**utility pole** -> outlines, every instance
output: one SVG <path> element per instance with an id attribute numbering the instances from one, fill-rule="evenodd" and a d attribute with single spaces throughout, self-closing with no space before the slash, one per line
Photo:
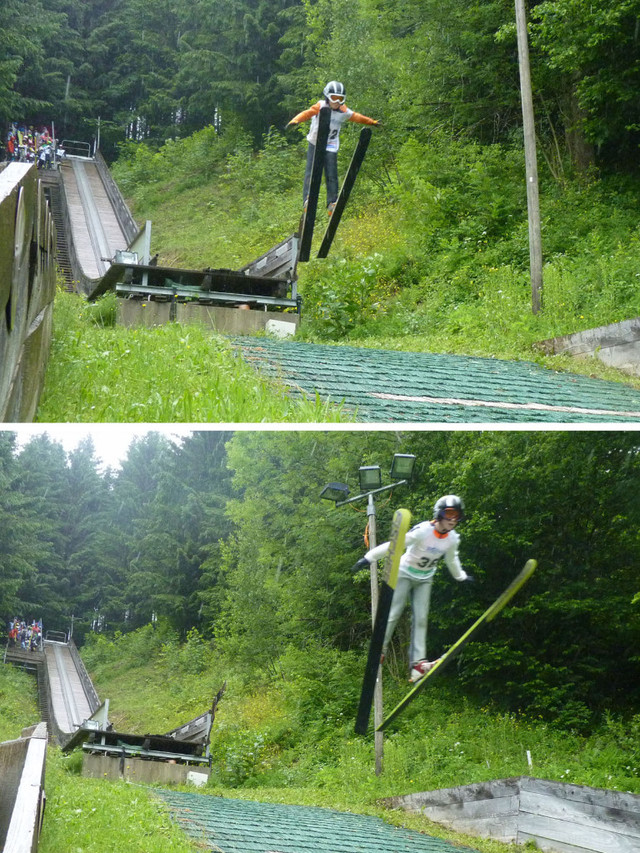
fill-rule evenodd
<path id="1" fill-rule="evenodd" d="M 383 722 L 383 698 L 381 673 L 379 667 L 374 694 L 374 724 L 375 730 Z M 371 601 L 372 625 L 374 624 L 377 610 L 379 593 L 378 586 L 378 564 L 375 560 L 370 567 Z M 369 549 L 375 548 L 377 544 L 376 521 L 376 511 L 373 495 L 369 493 L 367 510 L 369 531 Z M 375 755 L 375 772 L 377 776 L 381 775 L 383 763 L 383 732 L 375 731 L 374 739 Z"/>
<path id="2" fill-rule="evenodd" d="M 349 485 L 338 482 L 332 482 L 326 485 L 319 496 L 323 499 L 334 502 L 336 508 L 367 499 L 367 508 L 369 539 L 369 551 L 377 546 L 375 496 L 409 483 L 412 479 L 416 458 L 413 454 L 395 453 L 393 459 L 389 476 L 395 481 L 383 487 L 380 465 L 361 466 L 359 470 L 359 480 L 361 493 L 349 498 Z M 382 670 L 378 661 L 375 684 L 372 691 L 371 684 L 374 666 L 367 666 L 366 678 L 362 698 L 366 698 L 366 718 L 363 722 L 366 731 L 370 714 L 371 695 L 373 692 L 374 721 L 376 730 L 383 720 Z M 378 608 L 379 596 L 377 561 L 370 563 L 371 613 L 374 628 Z M 374 735 L 375 757 L 375 772 L 377 776 L 381 775 L 383 767 L 383 733 L 377 730 Z"/>
<path id="3" fill-rule="evenodd" d="M 527 195 L 530 256 L 530 270 L 532 301 L 532 312 L 537 315 L 542 307 L 542 253 L 536 142 L 526 19 L 524 0 L 515 0 L 516 21 L 521 91 L 524 137 Z"/>

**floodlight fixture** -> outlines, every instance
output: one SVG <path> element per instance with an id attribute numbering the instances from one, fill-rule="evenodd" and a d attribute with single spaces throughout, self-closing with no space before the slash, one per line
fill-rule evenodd
<path id="1" fill-rule="evenodd" d="M 381 487 L 382 483 L 381 468 L 377 466 L 361 466 L 359 469 L 359 478 L 360 488 L 362 492 L 367 492 L 375 490 Z"/>
<path id="2" fill-rule="evenodd" d="M 350 490 L 348 485 L 337 482 L 332 482 L 325 486 L 320 495 L 322 499 L 328 500 L 336 502 L 342 501 L 347 499 Z"/>
<path id="3" fill-rule="evenodd" d="M 395 480 L 410 480 L 414 470 L 416 460 L 416 456 L 412 454 L 402 454 L 396 453 L 393 457 L 392 465 L 390 473 L 390 477 Z"/>

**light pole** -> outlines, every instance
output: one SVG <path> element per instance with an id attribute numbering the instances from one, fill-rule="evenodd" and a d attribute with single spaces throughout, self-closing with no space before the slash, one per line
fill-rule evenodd
<path id="1" fill-rule="evenodd" d="M 390 474 L 393 483 L 383 486 L 380 466 L 360 466 L 359 471 L 359 479 L 360 493 L 354 497 L 348 498 L 350 489 L 346 484 L 334 482 L 327 485 L 319 496 L 324 499 L 334 501 L 336 508 L 367 499 L 367 511 L 370 549 L 376 548 L 377 542 L 375 496 L 409 483 L 413 474 L 416 458 L 413 454 L 394 454 Z M 378 603 L 378 564 L 374 561 L 370 566 L 371 608 L 372 625 L 374 624 Z M 374 695 L 374 728 L 377 729 L 383 718 L 383 703 L 381 674 L 379 670 Z M 382 771 L 383 747 L 383 732 L 375 731 L 374 739 L 375 747 L 375 774 L 380 775 Z"/>

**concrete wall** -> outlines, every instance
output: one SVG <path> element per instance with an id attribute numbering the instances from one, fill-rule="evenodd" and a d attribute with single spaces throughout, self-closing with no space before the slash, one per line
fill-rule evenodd
<path id="1" fill-rule="evenodd" d="M 200 785 L 205 784 L 208 779 L 210 771 L 208 767 L 171 763 L 163 761 L 151 761 L 138 758 L 110 756 L 85 752 L 83 758 L 82 775 L 92 778 L 105 778 L 113 780 L 122 779 L 151 784 L 189 784 Z"/>
<path id="2" fill-rule="evenodd" d="M 569 335 L 561 336 L 538 343 L 535 347 L 546 353 L 564 353 L 577 356 L 594 356 L 606 364 L 634 375 L 640 375 L 640 317 L 618 323 L 600 327 Z"/>
<path id="3" fill-rule="evenodd" d="M 249 334 L 261 331 L 269 331 L 275 334 L 284 334 L 293 335 L 299 323 L 299 314 L 205 305 L 194 303 L 177 303 L 121 299 L 117 301 L 117 322 L 128 327 L 139 325 L 148 326 L 162 325 L 173 320 L 185 324 L 199 323 L 210 329 L 227 334 Z"/>
<path id="4" fill-rule="evenodd" d="M 523 777 L 389 798 L 383 801 L 386 806 L 420 812 L 432 820 L 458 831 L 520 844 L 533 840 L 541 850 L 553 853 L 637 853 L 640 849 L 640 796 L 620 792 Z"/>
<path id="5" fill-rule="evenodd" d="M 55 228 L 35 165 L 11 163 L 0 174 L 0 422 L 28 422 L 33 420 L 41 391 L 51 342 L 53 309 L 56 284 L 55 252 L 56 242 Z"/>

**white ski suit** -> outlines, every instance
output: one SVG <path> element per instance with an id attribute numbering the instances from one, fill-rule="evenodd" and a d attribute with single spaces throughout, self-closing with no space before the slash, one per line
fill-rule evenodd
<path id="1" fill-rule="evenodd" d="M 412 614 L 412 626 L 409 661 L 412 665 L 426 658 L 428 618 L 432 583 L 439 560 L 443 558 L 453 578 L 463 582 L 468 576 L 462 567 L 458 554 L 460 535 L 454 530 L 440 534 L 435 528 L 433 521 L 424 521 L 409 530 L 405 540 L 406 549 L 400 561 L 398 578 L 393 597 L 383 645 L 383 653 L 385 653 L 409 596 L 411 596 Z M 368 551 L 364 556 L 370 563 L 386 556 L 390 543 L 386 542 Z"/>

